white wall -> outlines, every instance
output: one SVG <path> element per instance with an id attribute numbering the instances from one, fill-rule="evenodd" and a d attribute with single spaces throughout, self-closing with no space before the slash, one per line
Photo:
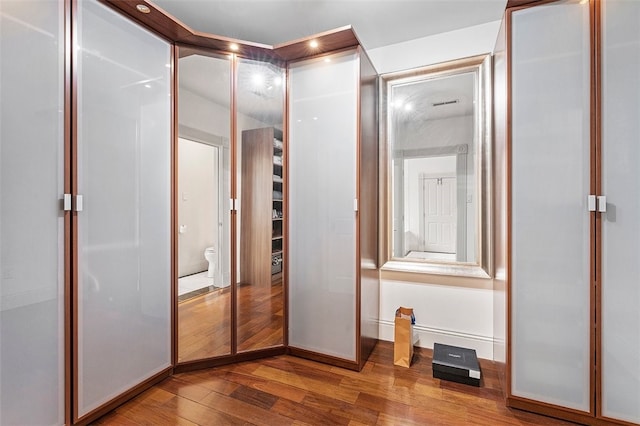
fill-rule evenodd
<path id="1" fill-rule="evenodd" d="M 475 349 L 480 358 L 493 359 L 493 293 L 491 280 L 470 279 L 466 286 L 455 285 L 438 277 L 435 283 L 427 281 L 418 283 L 389 280 L 382 280 L 380 298 L 381 304 L 379 330 L 381 340 L 393 341 L 394 315 L 398 306 L 413 307 L 416 319 L 413 333 L 418 335 L 417 345 L 421 347 L 432 348 L 434 342 L 466 347 Z"/>
<path id="2" fill-rule="evenodd" d="M 492 52 L 500 25 L 500 20 L 471 27 L 417 39 L 369 50 L 367 52 L 377 71 L 381 74 L 409 69 Z"/>
<path id="3" fill-rule="evenodd" d="M 474 149 L 474 117 L 471 115 L 466 115 L 432 120 L 407 122 L 398 127 L 397 135 L 394 142 L 394 149 L 418 149 L 427 147 L 443 147 L 467 144 L 469 149 L 469 153 L 472 154 Z"/>
<path id="4" fill-rule="evenodd" d="M 178 273 L 180 277 L 208 270 L 208 263 L 204 256 L 204 250 L 208 247 L 218 247 L 218 147 L 179 138 L 178 173 L 178 222 L 180 231 L 178 239 Z"/>
<path id="5" fill-rule="evenodd" d="M 418 343 L 420 347 L 432 348 L 434 342 L 453 344 L 476 349 L 479 357 L 487 359 L 493 359 L 493 280 L 458 277 L 442 277 L 425 275 L 418 283 L 414 282 L 385 279 L 384 274 L 381 285 L 379 323 L 380 339 L 392 341 L 394 313 L 398 306 L 408 306 L 414 308 L 416 319 L 415 329 L 420 337 Z M 389 73 L 492 52 L 498 33 L 500 21 L 489 23 L 371 50 L 367 52 L 379 73 Z"/>

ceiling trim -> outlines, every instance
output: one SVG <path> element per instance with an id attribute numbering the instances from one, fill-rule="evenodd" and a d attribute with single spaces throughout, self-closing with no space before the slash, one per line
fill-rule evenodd
<path id="1" fill-rule="evenodd" d="M 225 37 L 213 34 L 199 32 L 194 30 L 149 0 L 99 0 L 104 4 L 159 34 L 171 42 L 220 51 L 224 53 L 233 53 L 246 58 L 275 62 L 281 62 L 297 60 L 333 51 L 359 46 L 360 42 L 352 27 L 347 26 L 273 46 Z M 137 5 L 144 5 L 149 9 L 149 13 L 143 13 L 138 10 Z M 314 40 L 318 43 L 316 48 L 310 47 L 310 42 Z M 232 44 L 238 45 L 236 50 L 231 49 Z"/>
<path id="2" fill-rule="evenodd" d="M 544 0 L 507 0 L 506 8 L 511 8 L 518 7 L 531 4 L 534 3 L 538 3 Z"/>
<path id="3" fill-rule="evenodd" d="M 280 44 L 274 46 L 274 50 L 278 56 L 287 61 L 295 60 L 347 48 L 358 46 L 360 43 L 351 25 L 339 28 L 289 42 Z M 317 43 L 317 47 L 313 48 L 309 44 L 314 41 Z"/>

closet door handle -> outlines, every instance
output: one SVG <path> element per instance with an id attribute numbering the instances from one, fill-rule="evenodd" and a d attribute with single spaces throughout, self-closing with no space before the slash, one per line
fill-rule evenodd
<path id="1" fill-rule="evenodd" d="M 72 195 L 70 194 L 65 194 L 67 193 L 63 194 L 63 211 L 71 211 L 72 209 Z"/>
<path id="2" fill-rule="evenodd" d="M 597 202 L 598 206 L 597 207 L 597 211 L 602 213 L 606 213 L 606 196 L 598 196 L 597 198 Z"/>
<path id="3" fill-rule="evenodd" d="M 83 211 L 83 196 L 78 194 L 74 198 L 74 211 L 79 212 Z"/>
<path id="4" fill-rule="evenodd" d="M 595 212 L 597 209 L 597 203 L 596 196 L 594 195 L 589 195 L 588 198 L 588 211 L 591 212 Z"/>

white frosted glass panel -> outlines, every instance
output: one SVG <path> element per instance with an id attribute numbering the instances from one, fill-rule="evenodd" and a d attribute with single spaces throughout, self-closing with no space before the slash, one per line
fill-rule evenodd
<path id="1" fill-rule="evenodd" d="M 78 25 L 78 193 L 84 195 L 84 210 L 78 213 L 78 257 L 79 279 L 77 286 L 78 308 L 78 409 L 80 417 L 170 365 L 170 297 L 171 293 L 170 222 L 170 48 L 168 44 L 97 2 L 83 1 L 79 4 Z"/>
<path id="2" fill-rule="evenodd" d="M 355 224 L 354 200 L 356 195 L 356 168 L 358 59 L 354 52 L 331 56 L 330 63 L 321 59 L 302 62 L 290 67 L 289 213 L 289 342 L 291 346 L 355 361 L 356 336 L 355 293 L 356 289 Z"/>
<path id="3" fill-rule="evenodd" d="M 512 273 L 512 395 L 586 411 L 590 409 L 590 277 L 589 272 L 590 218 L 586 203 L 589 192 L 589 110 L 589 6 L 573 2 L 561 2 L 518 11 L 512 15 Z"/>
<path id="4" fill-rule="evenodd" d="M 640 182 L 637 177 L 640 166 L 640 146 L 638 142 L 640 133 L 640 2 L 632 1 L 609 0 L 601 3 L 603 14 L 602 67 L 602 122 L 603 128 L 602 155 L 602 192 L 607 198 L 607 211 L 602 221 L 602 412 L 605 416 L 640 424 L 640 287 L 638 283 L 640 271 Z"/>
<path id="5" fill-rule="evenodd" d="M 64 160 L 64 13 L 63 2 L 41 1 L 2 1 L 0 7 L 0 425 L 51 425 L 64 423 L 64 282 L 63 270 L 64 242 L 64 223 L 59 201 L 63 195 Z"/>

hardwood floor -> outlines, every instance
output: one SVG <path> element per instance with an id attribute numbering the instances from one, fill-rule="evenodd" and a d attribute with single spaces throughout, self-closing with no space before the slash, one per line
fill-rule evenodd
<path id="1" fill-rule="evenodd" d="M 230 354 L 231 331 L 230 312 L 231 302 L 230 291 L 227 287 L 178 303 L 178 356 L 180 362 Z M 283 344 L 283 288 L 281 279 L 269 286 L 254 286 L 246 284 L 237 286 L 238 320 L 238 352 L 267 348 Z"/>
<path id="2" fill-rule="evenodd" d="M 97 421 L 97 425 L 352 425 L 571 425 L 569 423 L 505 407 L 493 362 L 481 360 L 483 379 L 479 388 L 432 378 L 431 361 L 431 350 L 417 348 L 411 368 L 393 366 L 393 347 L 391 342 L 379 342 L 363 370 L 359 373 L 290 356 L 281 356 L 205 370 L 174 375 Z"/>

